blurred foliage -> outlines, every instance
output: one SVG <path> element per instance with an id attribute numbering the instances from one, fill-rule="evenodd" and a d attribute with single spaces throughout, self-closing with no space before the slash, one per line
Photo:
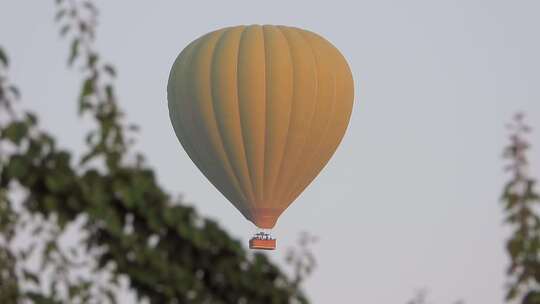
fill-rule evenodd
<path id="1" fill-rule="evenodd" d="M 289 249 L 286 256 L 286 262 L 293 267 L 294 275 L 292 283 L 292 288 L 299 288 L 301 283 L 312 273 L 316 266 L 316 260 L 314 255 L 310 247 L 312 245 L 318 241 L 318 238 L 314 236 L 307 232 L 303 232 L 300 236 L 297 247 Z"/>
<path id="2" fill-rule="evenodd" d="M 428 301 L 428 290 L 424 288 L 417 291 L 412 299 L 406 302 L 406 304 L 432 304 L 432 302 Z M 458 301 L 453 302 L 453 304 L 464 304 L 466 303 L 462 300 L 458 300 Z"/>
<path id="3" fill-rule="evenodd" d="M 504 187 L 501 199 L 504 209 L 504 223 L 512 228 L 512 233 L 506 244 L 506 249 L 511 261 L 507 271 L 507 275 L 509 279 L 505 301 L 509 303 L 532 304 L 540 304 L 540 220 L 539 211 L 540 195 L 536 189 L 536 180 L 528 173 L 529 163 L 527 155 L 530 145 L 526 139 L 527 135 L 531 132 L 531 127 L 525 123 L 525 117 L 523 113 L 517 113 L 511 123 L 507 125 L 509 132 L 509 144 L 504 148 L 503 158 L 509 160 L 504 170 L 512 176 Z M 415 294 L 414 298 L 408 301 L 407 304 L 429 304 L 426 290 L 422 289 Z M 463 301 L 459 301 L 455 304 L 463 304 Z"/>
<path id="4" fill-rule="evenodd" d="M 538 214 L 538 208 L 540 201 L 540 197 L 535 188 L 536 180 L 530 176 L 528 171 L 529 163 L 527 157 L 527 151 L 531 148 L 525 137 L 532 130 L 524 121 L 524 115 L 519 113 L 514 116 L 513 122 L 507 126 L 510 132 L 510 142 L 504 151 L 504 156 L 509 162 L 505 169 L 511 174 L 511 179 L 505 186 L 502 196 L 502 202 L 504 207 L 505 221 L 512 229 L 512 235 L 505 245 L 511 262 L 506 272 L 510 278 L 508 291 L 506 297 L 507 301 L 518 300 L 523 304 L 540 304 L 540 218 Z"/>
<path id="5" fill-rule="evenodd" d="M 55 19 L 59 24 L 61 35 L 70 41 L 68 64 L 82 71 L 83 79 L 78 100 L 79 114 L 96 122 L 86 137 L 86 151 L 76 162 L 71 152 L 57 146 L 53 136 L 40 128 L 35 114 L 13 110 L 20 95 L 18 88 L 9 82 L 7 75 L 9 63 L 7 54 L 0 47 L 0 303 L 116 303 L 121 276 L 128 278 L 128 283 L 140 300 L 144 299 L 152 303 L 308 303 L 299 286 L 315 265 L 311 255 L 306 263 L 301 256 L 293 256 L 288 259 L 295 265 L 296 276 L 292 279 L 260 253 L 249 253 L 213 220 L 200 217 L 193 208 L 185 205 L 181 200 L 171 198 L 156 181 L 154 171 L 146 165 L 142 155 L 132 153 L 131 149 L 137 127 L 126 123 L 118 104 L 115 89 L 116 69 L 104 60 L 94 48 L 95 30 L 98 11 L 92 1 L 55 0 L 57 11 Z M 75 245 L 61 241 L 70 229 L 79 229 L 80 239 Z M 17 236 L 25 233 L 27 242 L 17 241 Z M 37 259 L 39 267 L 29 267 Z"/>

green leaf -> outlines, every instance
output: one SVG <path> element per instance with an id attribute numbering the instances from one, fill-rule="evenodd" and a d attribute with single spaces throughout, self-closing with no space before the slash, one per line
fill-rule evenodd
<path id="1" fill-rule="evenodd" d="M 88 57 L 88 66 L 90 67 L 94 67 L 98 60 L 99 56 L 95 53 L 91 53 Z"/>
<path id="2" fill-rule="evenodd" d="M 129 210 L 133 208 L 135 204 L 135 201 L 133 197 L 132 192 L 130 189 L 128 184 L 127 184 L 123 181 L 119 179 L 118 179 L 113 182 L 113 188 L 114 192 L 118 195 L 121 200 L 122 204 Z"/>
<path id="3" fill-rule="evenodd" d="M 84 154 L 81 159 L 80 162 L 81 165 L 85 164 L 96 157 L 104 152 L 104 148 L 102 144 L 95 146 L 92 150 Z"/>
<path id="4" fill-rule="evenodd" d="M 106 163 L 108 168 L 112 170 L 117 168 L 121 158 L 121 154 L 117 152 L 108 152 L 106 156 Z"/>
<path id="5" fill-rule="evenodd" d="M 110 302 L 110 303 L 114 304 L 118 303 L 114 292 L 113 291 L 113 290 L 106 288 L 108 289 L 105 289 L 101 292 L 104 292 L 106 296 Z"/>
<path id="6" fill-rule="evenodd" d="M 70 162 L 71 156 L 68 152 L 64 151 L 61 151 L 56 154 L 55 154 L 54 158 L 56 163 L 57 168 L 57 172 L 58 172 L 58 168 L 63 169 L 61 168 L 69 170 L 70 166 Z"/>
<path id="7" fill-rule="evenodd" d="M 121 221 L 118 214 L 112 209 L 108 209 L 105 214 L 105 219 L 104 217 L 108 230 L 114 235 L 115 235 L 119 236 L 123 234 L 123 229 Z"/>
<path id="8" fill-rule="evenodd" d="M 63 37 L 68 33 L 71 27 L 69 24 L 66 24 L 62 26 L 60 30 L 60 35 Z"/>
<path id="9" fill-rule="evenodd" d="M 57 22 L 61 20 L 66 14 L 66 10 L 64 9 L 62 9 L 58 11 L 55 16 L 55 21 Z"/>
<path id="10" fill-rule="evenodd" d="M 94 13 L 97 13 L 97 8 L 89 1 L 85 1 L 84 3 L 83 1 L 83 6 L 89 10 Z"/>
<path id="11" fill-rule="evenodd" d="M 39 286 L 39 279 L 36 274 L 33 273 L 24 269 L 23 270 L 23 275 L 24 279 L 33 283 Z"/>
<path id="12" fill-rule="evenodd" d="M 10 124 L 3 130 L 1 134 L 1 138 L 5 138 L 9 140 L 17 145 L 19 145 L 24 137 L 28 134 L 28 126 L 23 122 L 19 121 L 15 121 Z"/>
<path id="13" fill-rule="evenodd" d="M 98 134 L 94 131 L 91 131 L 85 136 L 85 140 L 86 144 L 91 145 L 94 141 L 94 140 L 97 135 Z"/>
<path id="14" fill-rule="evenodd" d="M 36 292 L 28 292 L 24 295 L 28 298 L 35 304 L 61 304 L 61 302 L 57 301 L 51 297 L 40 294 Z"/>
<path id="15" fill-rule="evenodd" d="M 138 132 L 140 129 L 138 125 L 134 124 L 130 124 L 128 127 L 128 130 L 135 132 Z"/>
<path id="16" fill-rule="evenodd" d="M 116 71 L 113 66 L 112 66 L 108 64 L 104 65 L 104 67 L 105 72 L 107 72 L 110 76 L 114 78 L 115 76 L 116 78 Z"/>
<path id="17" fill-rule="evenodd" d="M 48 190 L 52 193 L 59 193 L 63 188 L 63 182 L 61 176 L 58 174 L 50 174 L 45 177 L 45 183 L 47 187 Z"/>
<path id="18" fill-rule="evenodd" d="M 88 26 L 86 22 L 82 21 L 78 23 L 80 31 L 83 33 L 88 31 Z"/>
<path id="19" fill-rule="evenodd" d="M 9 86 L 8 89 L 17 101 L 18 100 L 19 100 L 21 96 L 20 92 L 17 87 L 16 87 L 12 85 L 13 86 Z"/>
<path id="20" fill-rule="evenodd" d="M 6 68 L 9 64 L 9 61 L 7 56 L 2 47 L 0 47 L 0 63 L 2 63 Z"/>
<path id="21" fill-rule="evenodd" d="M 114 89 L 112 85 L 107 85 L 105 88 L 106 93 L 108 101 L 109 100 L 114 100 Z"/>
<path id="22" fill-rule="evenodd" d="M 71 44 L 71 45 L 69 58 L 68 63 L 70 66 L 72 65 L 79 54 L 80 41 L 78 38 L 74 38 Z"/>
<path id="23" fill-rule="evenodd" d="M 9 177 L 19 179 L 23 177 L 27 174 L 29 168 L 29 164 L 25 158 L 19 155 L 16 155 L 12 157 L 8 163 L 7 168 L 7 173 Z"/>
<path id="24" fill-rule="evenodd" d="M 535 290 L 530 290 L 525 296 L 522 301 L 522 304 L 539 304 L 540 302 L 540 292 Z"/>
<path id="25" fill-rule="evenodd" d="M 48 195 L 44 198 L 43 203 L 46 211 L 53 212 L 59 207 L 57 199 L 53 196 L 52 195 Z"/>
<path id="26" fill-rule="evenodd" d="M 37 124 L 38 119 L 37 118 L 33 113 L 27 112 L 25 113 L 26 119 L 27 124 L 32 126 Z"/>
<path id="27" fill-rule="evenodd" d="M 92 108 L 92 104 L 91 103 L 87 101 L 87 97 L 91 96 L 93 93 L 94 83 L 94 79 L 92 78 L 87 78 L 83 83 L 80 94 L 79 99 L 79 114 L 80 114 L 84 113 L 87 109 L 91 109 Z"/>

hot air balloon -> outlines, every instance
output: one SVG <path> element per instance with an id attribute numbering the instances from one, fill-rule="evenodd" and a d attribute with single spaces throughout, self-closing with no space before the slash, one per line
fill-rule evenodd
<path id="1" fill-rule="evenodd" d="M 213 31 L 193 41 L 180 53 L 173 65 L 168 82 L 168 103 L 171 121 L 178 139 L 193 162 L 207 178 L 238 210 L 245 218 L 261 229 L 272 229 L 279 217 L 313 180 L 333 155 L 346 131 L 353 105 L 353 79 L 346 60 L 332 44 L 315 33 L 294 27 L 267 25 L 242 25 Z M 250 241 L 250 249 L 275 249 L 276 240 L 264 231 L 255 235 Z"/>

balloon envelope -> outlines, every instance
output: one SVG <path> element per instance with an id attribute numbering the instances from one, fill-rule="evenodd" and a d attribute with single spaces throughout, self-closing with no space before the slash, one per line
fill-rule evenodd
<path id="1" fill-rule="evenodd" d="M 334 153 L 342 138 L 348 125 L 353 103 L 353 80 L 347 63 L 338 50 L 322 37 L 309 31 L 291 27 L 266 25 L 254 25 L 224 28 L 207 34 L 195 40 L 182 51 L 173 65 L 168 82 L 168 101 L 170 116 L 176 134 L 188 155 L 207 178 L 246 218 L 261 228 L 272 228 L 281 214 L 312 181 L 322 169 Z"/>

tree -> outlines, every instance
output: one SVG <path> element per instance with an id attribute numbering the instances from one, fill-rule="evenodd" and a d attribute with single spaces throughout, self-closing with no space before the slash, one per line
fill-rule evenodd
<path id="1" fill-rule="evenodd" d="M 213 220 L 200 217 L 193 208 L 185 205 L 181 200 L 171 198 L 155 180 L 155 172 L 145 163 L 143 155 L 132 152 L 137 126 L 127 124 L 118 103 L 115 88 L 116 70 L 94 48 L 98 11 L 93 2 L 85 0 L 56 0 L 57 11 L 55 19 L 60 24 L 60 34 L 70 40 L 69 65 L 81 68 L 83 79 L 78 100 L 80 116 L 92 118 L 96 125 L 86 136 L 86 153 L 76 162 L 70 152 L 57 146 L 53 136 L 40 128 L 35 114 L 18 110 L 14 103 L 20 98 L 19 89 L 8 81 L 8 56 L 0 49 L 0 303 L 17 303 L 23 301 L 38 303 L 115 303 L 120 276 L 126 277 L 139 298 L 154 303 L 308 303 L 300 287 L 304 274 L 291 279 L 264 255 L 249 253 Z M 66 244 L 61 240 L 69 229 L 79 229 L 81 236 L 78 244 Z M 30 242 L 22 245 L 16 242 L 17 236 L 25 233 L 29 234 Z M 35 259 L 39 260 L 39 270 L 28 266 Z"/>
<path id="2" fill-rule="evenodd" d="M 510 142 L 504 151 L 504 156 L 509 162 L 505 169 L 512 175 L 505 187 L 501 199 L 504 207 L 505 217 L 505 222 L 513 229 L 512 234 L 506 244 L 506 248 L 511 261 L 507 271 L 509 278 L 509 284 L 506 300 L 519 300 L 523 304 L 535 304 L 540 303 L 540 218 L 537 210 L 540 197 L 535 188 L 536 180 L 529 175 L 528 169 L 529 163 L 527 157 L 527 151 L 531 148 L 525 136 L 532 130 L 524 121 L 523 113 L 516 114 L 512 123 L 508 125 Z"/>

